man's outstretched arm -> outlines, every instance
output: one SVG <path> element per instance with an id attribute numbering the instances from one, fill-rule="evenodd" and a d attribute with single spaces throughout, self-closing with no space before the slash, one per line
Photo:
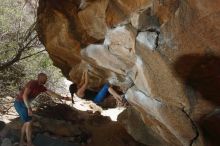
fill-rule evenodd
<path id="1" fill-rule="evenodd" d="M 47 94 L 53 97 L 60 99 L 71 100 L 69 97 L 64 97 L 48 89 L 46 92 Z"/>

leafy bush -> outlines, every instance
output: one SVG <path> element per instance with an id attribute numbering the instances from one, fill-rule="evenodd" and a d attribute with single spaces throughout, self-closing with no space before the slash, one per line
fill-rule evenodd
<path id="1" fill-rule="evenodd" d="M 48 84 L 49 88 L 53 90 L 60 89 L 64 89 L 65 85 L 63 81 L 64 79 L 59 69 L 53 66 L 52 62 L 49 58 L 47 53 L 39 42 L 36 33 L 34 29 L 36 7 L 37 5 L 34 0 L 31 0 L 31 4 L 28 0 L 1 0 L 0 3 L 0 98 L 9 95 L 15 97 L 18 92 L 19 88 L 23 87 L 26 82 L 31 79 L 36 79 L 37 73 L 42 72 L 48 74 L 49 80 Z"/>

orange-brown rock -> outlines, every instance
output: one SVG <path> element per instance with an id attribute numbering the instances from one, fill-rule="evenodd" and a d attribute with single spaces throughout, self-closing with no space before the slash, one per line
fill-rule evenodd
<path id="1" fill-rule="evenodd" d="M 81 74 L 84 69 L 89 69 L 89 88 L 98 89 L 104 82 L 108 81 L 115 85 L 120 86 L 124 92 L 129 103 L 139 111 L 143 121 L 153 134 L 158 136 L 161 142 L 169 145 L 180 146 L 201 146 L 206 145 L 206 141 L 214 140 L 218 142 L 214 136 L 210 138 L 204 135 L 207 124 L 200 126 L 203 121 L 207 122 L 206 116 L 214 112 L 220 104 L 219 92 L 220 82 L 219 74 L 220 58 L 220 28 L 220 0 L 215 0 L 211 1 L 207 0 L 168 0 L 164 1 L 160 0 L 139 0 L 135 1 L 131 0 L 68 0 L 64 1 L 52 0 L 40 0 L 38 12 L 38 33 L 40 37 L 55 65 L 59 67 L 67 78 L 78 83 L 81 77 Z M 217 133 L 213 127 L 210 127 L 211 132 Z M 164 145 L 157 142 L 158 145 Z"/>

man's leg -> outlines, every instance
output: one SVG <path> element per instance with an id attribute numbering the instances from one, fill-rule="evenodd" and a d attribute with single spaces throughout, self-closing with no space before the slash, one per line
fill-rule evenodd
<path id="1" fill-rule="evenodd" d="M 24 146 L 24 136 L 26 132 L 27 140 L 28 141 L 31 137 L 31 132 L 29 132 L 29 127 L 28 127 L 30 122 L 32 118 L 32 116 L 31 118 L 28 114 L 28 111 L 24 103 L 25 102 L 19 101 L 16 100 L 14 103 L 15 108 L 18 113 L 20 117 L 24 123 L 21 129 L 21 133 L 20 146 Z M 29 145 L 27 146 L 31 146 L 33 145 Z"/>
<path id="2" fill-rule="evenodd" d="M 26 132 L 27 142 L 27 146 L 33 146 L 32 141 L 32 129 L 31 125 L 32 127 L 31 123 L 32 125 L 31 121 L 27 122 L 26 123 Z"/>
<path id="3" fill-rule="evenodd" d="M 24 146 L 24 137 L 26 129 L 26 123 L 24 123 L 21 129 L 21 135 L 20 142 L 19 146 Z"/>
<path id="4" fill-rule="evenodd" d="M 26 124 L 25 120 L 28 115 L 26 108 L 23 102 L 21 101 L 15 100 L 14 105 L 14 106 L 22 121 L 24 122 L 21 128 L 21 134 L 19 146 L 24 146 L 24 137 L 26 130 Z"/>
<path id="5" fill-rule="evenodd" d="M 113 88 L 109 87 L 108 90 L 111 95 L 113 95 L 113 96 L 118 102 L 122 102 L 122 98 Z"/>

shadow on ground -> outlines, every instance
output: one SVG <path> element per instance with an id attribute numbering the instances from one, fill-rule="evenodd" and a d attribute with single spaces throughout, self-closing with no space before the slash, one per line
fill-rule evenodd
<path id="1" fill-rule="evenodd" d="M 86 146 L 144 146 L 143 144 L 139 143 L 132 138 L 125 130 L 120 123 L 112 121 L 109 117 L 104 117 L 98 112 L 80 111 L 65 104 L 59 104 L 51 106 L 49 105 L 40 107 L 34 114 L 33 123 L 33 140 L 36 146 L 70 146 L 68 145 L 79 146 L 81 145 Z M 21 123 L 18 118 L 9 123 L 5 127 L 9 128 L 5 132 L 4 136 L 10 138 L 13 144 L 14 143 L 19 141 L 20 133 Z M 7 136 L 13 134 L 16 139 L 12 139 L 12 136 Z"/>

